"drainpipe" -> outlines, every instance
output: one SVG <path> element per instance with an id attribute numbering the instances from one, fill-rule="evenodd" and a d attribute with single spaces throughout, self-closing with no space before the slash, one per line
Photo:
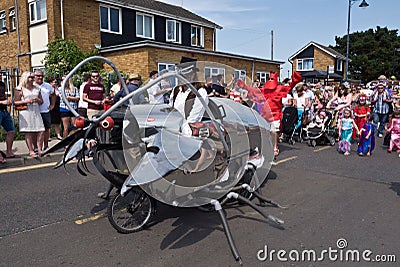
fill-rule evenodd
<path id="1" fill-rule="evenodd" d="M 60 0 L 60 7 L 61 17 L 60 15 L 61 19 L 61 27 L 62 39 L 64 39 L 64 24 L 63 9 L 63 0 Z"/>
<path id="2" fill-rule="evenodd" d="M 254 77 L 255 63 L 253 58 L 252 65 L 252 78 L 250 79 L 252 79 L 250 84 L 252 84 L 253 80 L 254 82 Z"/>
<path id="3" fill-rule="evenodd" d="M 15 0 L 15 12 L 17 27 L 17 36 L 18 46 L 17 63 L 17 68 L 19 71 L 20 67 L 20 61 L 19 57 L 21 53 L 20 36 L 19 23 L 18 0 Z M 18 77 L 15 78 L 17 78 L 16 81 L 18 80 Z"/>

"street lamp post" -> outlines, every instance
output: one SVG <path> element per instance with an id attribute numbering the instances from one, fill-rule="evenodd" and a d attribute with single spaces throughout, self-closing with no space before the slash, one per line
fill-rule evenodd
<path id="1" fill-rule="evenodd" d="M 347 31 L 346 50 L 346 68 L 345 79 L 346 83 L 348 80 L 349 68 L 348 70 L 349 64 L 349 50 L 350 36 L 349 38 L 350 30 L 350 20 L 351 8 L 354 3 L 359 0 L 349 0 L 348 11 L 348 20 Z M 364 0 L 363 0 L 359 7 L 364 8 L 369 6 L 369 4 Z"/>

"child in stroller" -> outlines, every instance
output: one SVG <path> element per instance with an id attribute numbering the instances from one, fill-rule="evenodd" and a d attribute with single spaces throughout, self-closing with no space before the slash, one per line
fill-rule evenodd
<path id="1" fill-rule="evenodd" d="M 331 136 L 328 135 L 328 131 L 332 118 L 332 114 L 327 111 L 320 109 L 315 114 L 309 123 L 303 127 L 304 139 L 307 140 L 309 145 L 314 147 L 318 144 L 324 145 L 329 144 L 332 146 L 335 145 L 335 139 Z"/>

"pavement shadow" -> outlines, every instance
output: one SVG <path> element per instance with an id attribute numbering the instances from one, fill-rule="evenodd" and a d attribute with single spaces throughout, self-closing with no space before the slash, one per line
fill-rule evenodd
<path id="1" fill-rule="evenodd" d="M 175 228 L 168 234 L 165 237 L 162 241 L 160 245 L 160 249 L 177 249 L 189 246 L 194 244 L 204 239 L 211 234 L 215 230 L 223 231 L 223 229 L 219 218 L 216 212 L 202 212 L 194 208 L 175 208 L 175 215 L 178 218 L 170 225 Z"/>
<path id="2" fill-rule="evenodd" d="M 396 192 L 399 197 L 400 195 L 400 183 L 398 182 L 392 182 L 390 188 L 392 190 Z"/>
<path id="3" fill-rule="evenodd" d="M 209 236 L 212 232 L 217 231 L 225 232 L 224 231 L 221 220 L 216 211 L 204 212 L 194 208 L 175 208 L 167 206 L 165 208 L 157 219 L 157 223 L 165 219 L 177 216 L 176 220 L 170 225 L 173 227 L 172 231 L 165 236 L 160 245 L 160 249 L 164 250 L 167 249 L 177 249 L 189 246 L 197 243 Z M 277 229 L 284 230 L 284 228 L 273 223 L 257 215 L 255 216 L 246 214 L 241 208 L 246 206 L 236 203 L 231 203 L 224 207 L 224 212 L 228 215 L 227 218 L 228 222 L 238 219 L 243 219 L 244 224 L 246 219 L 262 223 L 265 223 Z M 236 210 L 240 212 L 229 217 L 229 215 L 229 210 Z M 235 236 L 234 229 L 231 228 L 233 237 Z"/>

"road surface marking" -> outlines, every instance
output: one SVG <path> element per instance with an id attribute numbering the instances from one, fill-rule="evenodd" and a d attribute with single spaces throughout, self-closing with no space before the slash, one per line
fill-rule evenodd
<path id="1" fill-rule="evenodd" d="M 314 150 L 313 152 L 316 153 L 314 152 L 319 152 L 324 150 L 329 149 L 332 147 L 330 146 L 324 146 L 326 147 L 322 147 Z"/>
<path id="2" fill-rule="evenodd" d="M 288 161 L 293 160 L 299 157 L 295 156 L 291 156 L 293 157 L 286 158 L 278 161 L 274 161 L 272 164 L 275 166 Z"/>
<path id="3" fill-rule="evenodd" d="M 49 162 L 51 163 L 46 163 L 33 165 L 20 167 L 10 168 L 2 169 L 0 170 L 0 174 L 16 172 L 21 171 L 31 170 L 33 169 L 44 168 L 53 166 L 58 162 Z"/>
<path id="4" fill-rule="evenodd" d="M 17 172 L 22 171 L 37 169 L 42 168 L 50 167 L 54 167 L 55 166 L 57 162 L 51 162 L 47 163 L 37 164 L 19 167 L 10 168 L 0 169 L 0 174 Z M 69 162 L 66 164 L 76 163 L 77 161 L 78 160 L 73 160 Z M 86 161 L 90 161 L 93 159 L 91 158 L 87 159 L 86 160 Z"/>
<path id="5" fill-rule="evenodd" d="M 86 218 L 78 220 L 75 221 L 75 224 L 81 225 L 85 223 L 97 220 L 106 216 L 105 212 L 100 214 L 96 215 Z"/>

